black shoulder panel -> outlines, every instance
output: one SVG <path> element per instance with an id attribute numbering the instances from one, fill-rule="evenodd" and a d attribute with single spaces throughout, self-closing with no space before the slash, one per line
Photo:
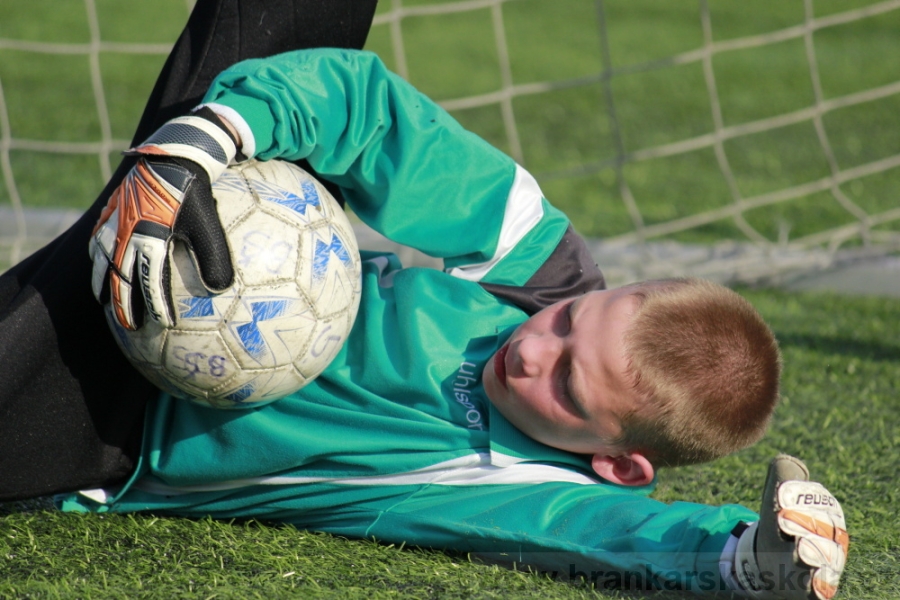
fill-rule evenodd
<path id="1" fill-rule="evenodd" d="M 523 287 L 483 283 L 482 287 L 491 294 L 515 304 L 529 314 L 533 314 L 558 301 L 591 291 L 605 289 L 606 285 L 602 272 L 594 261 L 583 239 L 569 226 L 561 241 L 547 260 Z"/>

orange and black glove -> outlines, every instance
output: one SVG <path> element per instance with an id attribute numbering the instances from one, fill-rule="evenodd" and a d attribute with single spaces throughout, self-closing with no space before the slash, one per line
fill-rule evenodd
<path id="1" fill-rule="evenodd" d="M 143 143 L 126 153 L 139 156 L 136 164 L 112 194 L 95 227 L 89 249 L 93 264 L 92 287 L 94 294 L 101 303 L 110 302 L 116 320 L 125 328 L 133 330 L 142 326 L 145 313 L 165 328 L 174 324 L 174 311 L 170 295 L 169 251 L 173 240 L 181 240 L 188 249 L 203 284 L 211 292 L 223 291 L 233 284 L 234 272 L 224 231 L 220 223 L 211 186 L 239 153 L 234 137 L 210 109 L 203 108 L 196 112 L 167 122 Z"/>

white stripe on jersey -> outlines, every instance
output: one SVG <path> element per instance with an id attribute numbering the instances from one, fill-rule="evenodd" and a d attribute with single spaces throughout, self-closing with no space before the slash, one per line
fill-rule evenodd
<path id="1" fill-rule="evenodd" d="M 489 453 L 478 453 L 461 457 L 409 472 L 388 475 L 357 477 L 318 477 L 272 476 L 249 478 L 198 485 L 180 486 L 170 486 L 155 480 L 144 478 L 135 483 L 134 488 L 147 493 L 162 495 L 178 495 L 197 492 L 221 491 L 261 485 L 298 485 L 318 483 L 353 486 L 441 485 L 458 486 L 533 484 L 555 482 L 566 482 L 585 485 L 599 483 L 599 480 L 567 469 L 538 463 L 520 463 L 505 467 L 492 466 Z M 79 492 L 96 500 L 100 497 L 97 490 Z"/>
<path id="2" fill-rule="evenodd" d="M 533 176 L 520 166 L 516 164 L 516 174 L 506 202 L 503 220 L 496 250 L 490 261 L 450 269 L 448 273 L 456 277 L 476 282 L 480 281 L 496 264 L 502 260 L 543 217 L 542 191 Z"/>

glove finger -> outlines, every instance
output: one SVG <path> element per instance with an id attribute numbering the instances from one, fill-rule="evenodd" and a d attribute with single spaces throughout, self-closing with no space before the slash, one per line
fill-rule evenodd
<path id="1" fill-rule="evenodd" d="M 109 275 L 110 300 L 114 315 L 116 319 L 122 327 L 131 330 L 137 329 L 138 325 L 133 317 L 134 312 L 133 307 L 132 287 L 130 282 L 124 278 L 116 271 L 111 269 Z"/>
<path id="2" fill-rule="evenodd" d="M 220 221 L 210 185 L 200 174 L 187 188 L 182 206 L 174 227 L 174 233 L 186 242 L 190 249 L 201 279 L 205 287 L 212 292 L 220 292 L 230 287 L 234 280 L 234 269 L 226 235 Z"/>
<path id="3" fill-rule="evenodd" d="M 133 284 L 139 286 L 141 295 L 146 313 L 163 327 L 170 327 L 174 325 L 170 300 L 170 285 L 165 271 L 168 258 L 168 229 L 152 223 L 140 223 L 135 229 L 131 242 L 135 247 L 135 264 Z"/>
<path id="4" fill-rule="evenodd" d="M 785 531 L 790 530 L 790 535 L 797 535 L 807 531 L 821 535 L 837 541 L 841 538 L 841 532 L 846 535 L 845 521 L 842 514 L 825 511 L 786 509 L 782 509 L 778 514 L 779 522 Z"/>
<path id="5" fill-rule="evenodd" d="M 830 540 L 817 536 L 811 536 L 798 539 L 797 545 L 797 556 L 804 564 L 814 568 L 819 567 L 828 567 L 838 572 L 843 570 L 846 560 L 846 555 L 842 547 L 838 544 Z"/>
<path id="6" fill-rule="evenodd" d="M 135 329 L 139 329 L 144 325 L 146 310 L 146 303 L 139 287 L 141 262 L 136 260 L 133 265 L 132 273 L 130 278 L 131 284 L 130 304 L 131 312 L 131 318 Z"/>
<path id="7" fill-rule="evenodd" d="M 849 542 L 849 536 L 846 530 L 842 527 L 843 523 L 834 523 L 835 519 L 830 515 L 823 515 L 819 518 L 799 511 L 789 510 L 782 510 L 779 514 L 778 521 L 780 529 L 787 534 L 796 537 L 804 537 L 812 534 L 835 542 L 844 549 L 844 553 L 848 552 Z"/>
<path id="8" fill-rule="evenodd" d="M 106 255 L 108 261 L 113 254 L 116 245 L 118 230 L 119 214 L 118 207 L 110 213 L 109 217 L 105 222 L 99 223 L 95 228 L 90 241 L 89 252 L 93 259 L 95 251 L 100 250 Z"/>
<path id="9" fill-rule="evenodd" d="M 108 288 L 106 285 L 108 281 L 109 265 L 109 261 L 100 250 L 92 252 L 93 260 L 93 264 L 91 284 L 93 294 L 99 303 L 105 303 L 106 297 L 104 290 L 108 293 Z M 92 238 L 92 247 L 94 245 Z"/>
<path id="10" fill-rule="evenodd" d="M 91 235 L 95 235 L 100 227 L 109 223 L 111 218 L 114 224 L 118 218 L 116 211 L 118 207 L 119 195 L 120 194 L 114 193 L 109 199 L 106 206 L 102 209 L 101 214 L 96 223 Z"/>
<path id="11" fill-rule="evenodd" d="M 120 261 L 118 265 L 113 265 L 113 257 L 118 245 L 118 226 L 122 214 L 119 209 L 119 199 L 126 193 L 125 188 L 130 184 L 130 173 L 125 181 L 114 191 L 96 224 L 89 242 L 89 254 L 93 262 L 91 282 L 92 293 L 101 305 L 110 300 L 115 318 L 120 325 L 128 329 L 135 329 L 136 325 L 133 318 L 131 286 L 129 280 L 121 276 L 121 267 L 126 267 L 125 272 L 130 272 L 133 265 L 133 252 L 119 257 Z M 127 251 L 127 244 L 120 248 Z"/>
<path id="12" fill-rule="evenodd" d="M 812 588 L 816 595 L 821 600 L 829 600 L 834 597 L 837 591 L 841 574 L 841 571 L 835 571 L 827 567 L 816 570 L 812 577 Z"/>
<path id="13" fill-rule="evenodd" d="M 108 281 L 107 277 L 110 266 L 110 262 L 116 243 L 116 233 L 118 218 L 118 213 L 114 211 L 109 215 L 112 219 L 98 224 L 89 242 L 89 254 L 93 262 L 92 277 L 91 283 L 94 296 L 101 303 L 105 303 L 108 298 Z"/>

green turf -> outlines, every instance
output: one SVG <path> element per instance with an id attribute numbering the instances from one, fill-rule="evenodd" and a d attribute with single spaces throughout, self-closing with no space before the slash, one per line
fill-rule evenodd
<path id="1" fill-rule="evenodd" d="M 199 521 L 138 515 L 74 515 L 41 510 L 13 512 L 0 518 L 0 597 L 164 597 L 271 598 L 292 594 L 325 597 L 473 597 L 610 598 L 618 594 L 474 563 L 465 556 L 379 545 L 369 541 L 347 540 L 272 524 Z M 900 300 L 762 291 L 743 291 L 774 327 L 782 346 L 785 368 L 782 401 L 768 435 L 757 446 L 709 465 L 663 470 L 655 497 L 664 501 L 689 501 L 714 504 L 736 502 L 756 509 L 767 460 L 779 451 L 803 457 L 816 479 L 823 482 L 843 503 L 852 540 L 851 553 L 840 597 L 849 599 L 900 598 L 900 534 L 894 509 L 900 498 L 896 477 L 900 427 L 896 385 L 900 378 Z"/>

